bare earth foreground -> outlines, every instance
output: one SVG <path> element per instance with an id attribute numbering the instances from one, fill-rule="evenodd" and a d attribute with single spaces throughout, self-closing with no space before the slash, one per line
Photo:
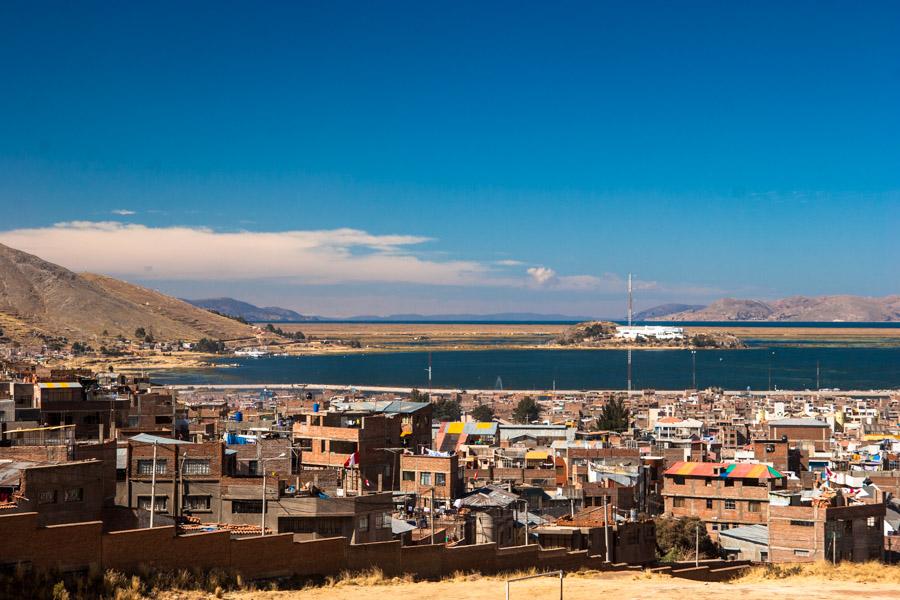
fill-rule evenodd
<path id="1" fill-rule="evenodd" d="M 570 575 L 564 579 L 564 600 L 622 600 L 627 599 L 682 600 L 693 598 L 731 600 L 771 600 L 775 598 L 833 599 L 843 597 L 854 597 L 875 600 L 900 598 L 900 585 L 896 581 L 870 582 L 828 580 L 812 577 L 791 577 L 779 580 L 743 578 L 734 582 L 707 583 L 676 578 L 629 573 L 606 573 L 593 575 Z M 505 580 L 500 577 L 468 578 L 463 577 L 445 581 L 372 585 L 339 584 L 296 591 L 226 593 L 220 597 L 247 600 L 356 600 L 367 597 L 416 598 L 451 600 L 492 600 L 505 598 Z M 515 600 L 557 599 L 559 592 L 558 579 L 544 578 L 512 583 L 510 597 Z M 171 600 L 209 598 L 201 592 L 168 592 L 158 596 Z"/>

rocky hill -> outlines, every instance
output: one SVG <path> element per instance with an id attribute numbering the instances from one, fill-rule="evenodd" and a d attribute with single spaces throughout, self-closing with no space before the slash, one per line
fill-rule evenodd
<path id="1" fill-rule="evenodd" d="M 198 307 L 215 311 L 221 314 L 238 317 L 251 322 L 297 322 L 320 321 L 319 317 L 303 315 L 292 310 L 278 307 L 259 307 L 249 303 L 231 298 L 224 297 L 207 299 L 189 300 L 184 301 Z"/>
<path id="2" fill-rule="evenodd" d="M 696 311 L 705 308 L 705 305 L 693 305 L 672 303 L 657 306 L 638 312 L 633 317 L 635 321 L 649 321 L 672 314 L 689 311 Z"/>
<path id="3" fill-rule="evenodd" d="M 617 327 L 616 323 L 604 321 L 589 321 L 569 327 L 551 342 L 563 346 L 610 348 L 629 346 L 638 346 L 652 348 L 713 348 L 732 349 L 743 348 L 744 344 L 736 335 L 723 331 L 708 331 L 700 333 L 687 334 L 682 339 L 674 340 L 659 340 L 652 338 L 641 338 L 631 341 L 627 341 L 616 337 Z"/>
<path id="4" fill-rule="evenodd" d="M 89 341 L 120 335 L 130 339 L 140 326 L 159 340 L 196 340 L 204 337 L 225 340 L 252 337 L 255 332 L 252 327 L 196 307 L 177 299 L 146 288 L 101 275 L 78 274 L 34 256 L 0 244 L 0 327 L 8 338 L 24 341 L 38 337 L 64 337 L 71 341 Z"/>
<path id="5" fill-rule="evenodd" d="M 678 321 L 782 321 L 815 322 L 845 321 L 852 322 L 885 322 L 900 321 L 900 296 L 889 296 L 881 298 L 864 297 L 847 295 L 813 297 L 796 296 L 768 302 L 756 300 L 746 300 L 726 298 L 699 309 L 676 312 L 654 317 L 659 320 Z"/>

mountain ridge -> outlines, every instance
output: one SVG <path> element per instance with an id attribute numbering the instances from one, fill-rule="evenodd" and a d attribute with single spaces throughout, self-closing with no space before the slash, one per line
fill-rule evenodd
<path id="1" fill-rule="evenodd" d="M 803 296 L 797 295 L 770 301 L 748 299 L 724 298 L 716 301 L 702 308 L 659 314 L 653 319 L 663 321 L 769 321 L 824 322 L 835 321 L 858 322 L 893 322 L 900 321 L 900 294 L 882 297 L 868 297 L 849 295 Z"/>
<path id="2" fill-rule="evenodd" d="M 119 336 L 131 338 L 137 328 L 143 328 L 157 339 L 194 341 L 205 337 L 219 339 L 237 339 L 253 337 L 256 332 L 252 327 L 196 307 L 160 292 L 110 277 L 88 273 L 76 273 L 31 254 L 0 244 L 0 327 L 8 338 L 24 341 L 50 337 L 84 341 L 97 340 Z"/>

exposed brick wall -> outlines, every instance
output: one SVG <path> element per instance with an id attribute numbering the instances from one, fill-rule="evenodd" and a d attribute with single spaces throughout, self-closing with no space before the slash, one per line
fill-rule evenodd
<path id="1" fill-rule="evenodd" d="M 209 569 L 214 567 L 234 570 L 251 579 L 290 575 L 323 576 L 378 567 L 389 575 L 408 573 L 425 578 L 446 576 L 458 571 L 490 573 L 531 568 L 575 570 L 582 567 L 599 568 L 604 564 L 600 557 L 591 556 L 585 551 L 571 552 L 565 549 L 542 550 L 537 545 L 499 549 L 493 544 L 454 547 L 430 546 L 401 547 L 397 541 L 366 544 L 349 544 L 347 538 L 334 538 L 299 542 L 287 534 L 232 540 L 226 531 L 177 536 L 173 526 L 103 533 L 101 522 L 39 527 L 34 513 L 0 516 L 0 536 L 18 543 L 0 545 L 0 564 L 30 563 L 37 569 L 79 570 L 97 568 L 134 572 L 146 567 L 162 570 L 189 568 Z"/>

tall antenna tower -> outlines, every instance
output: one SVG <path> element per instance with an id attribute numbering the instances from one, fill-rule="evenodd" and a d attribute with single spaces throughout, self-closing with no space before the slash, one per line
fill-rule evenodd
<path id="1" fill-rule="evenodd" d="M 627 290 L 628 294 L 627 305 L 627 314 L 628 326 L 631 327 L 633 320 L 633 298 L 632 275 L 630 272 L 628 275 Z M 630 394 L 632 390 L 632 351 L 630 347 L 627 351 L 627 390 Z"/>

